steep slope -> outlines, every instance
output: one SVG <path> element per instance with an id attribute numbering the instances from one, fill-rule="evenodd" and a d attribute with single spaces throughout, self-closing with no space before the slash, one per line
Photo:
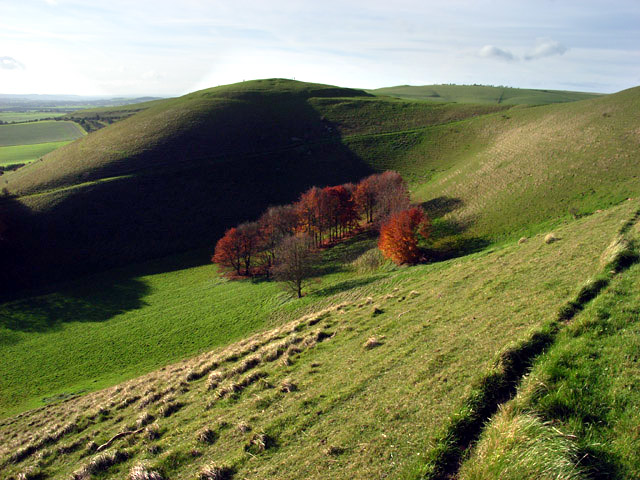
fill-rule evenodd
<path id="1" fill-rule="evenodd" d="M 555 232 L 563 240 L 546 245 L 543 235 L 451 261 L 375 274 L 366 283 L 329 297 L 305 316 L 275 318 L 272 326 L 244 340 L 95 393 L 71 398 L 0 422 L 0 466 L 11 476 L 27 471 L 45 478 L 67 478 L 74 472 L 81 478 L 123 478 L 139 462 L 168 479 L 197 478 L 202 467 L 213 464 L 228 467 L 229 478 L 415 478 L 441 429 L 471 391 L 471 386 L 489 372 L 505 347 L 521 341 L 555 315 L 559 307 L 576 294 L 584 279 L 600 272 L 599 258 L 622 223 L 633 215 L 638 204 L 629 203 L 566 224 Z"/>
<path id="2" fill-rule="evenodd" d="M 205 90 L 174 99 L 154 102 L 149 108 L 49 154 L 42 160 L 3 177 L 1 186 L 13 196 L 0 205 L 7 210 L 10 244 L 4 251 L 13 262 L 13 277 L 27 284 L 40 284 L 85 272 L 213 244 L 224 229 L 240 221 L 258 216 L 268 205 L 291 201 L 310 185 L 336 184 L 361 178 L 373 170 L 342 143 L 346 135 L 378 134 L 450 122 L 502 108 L 493 106 L 439 106 L 378 99 L 356 90 L 276 79 L 248 82 Z"/>

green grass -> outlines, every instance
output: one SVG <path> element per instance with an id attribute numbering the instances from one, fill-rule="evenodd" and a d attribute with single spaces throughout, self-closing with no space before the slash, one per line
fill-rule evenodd
<path id="1" fill-rule="evenodd" d="M 26 145 L 75 140 L 81 138 L 85 133 L 76 123 L 68 121 L 53 121 L 47 121 L 35 122 L 22 124 L 0 125 L 0 146 L 11 146 Z"/>
<path id="2" fill-rule="evenodd" d="M 266 327 L 270 319 L 287 314 L 361 282 L 340 266 L 359 252 L 372 247 L 375 241 L 363 235 L 327 252 L 321 269 L 326 274 L 312 284 L 313 294 L 296 302 L 274 282 L 231 281 L 219 277 L 214 264 L 159 274 L 133 276 L 141 270 L 165 271 L 186 260 L 184 256 L 112 272 L 71 284 L 52 293 L 2 304 L 0 308 L 0 415 L 42 405 L 43 399 L 103 387 L 171 362 L 192 356 L 206 349 L 243 338 L 252 332 Z M 206 258 L 206 252 L 197 252 L 187 257 Z M 75 360 L 70 366 L 68 360 L 70 353 Z"/>
<path id="3" fill-rule="evenodd" d="M 552 90 L 528 89 L 474 85 L 436 85 L 414 86 L 403 86 L 387 87 L 369 91 L 370 93 L 395 97 L 411 100 L 417 100 L 437 102 L 450 102 L 480 104 L 520 105 L 538 105 L 571 102 L 594 98 L 602 94 Z"/>
<path id="4" fill-rule="evenodd" d="M 550 468 L 546 476 L 534 476 L 539 469 L 519 431 L 508 437 L 504 432 L 528 417 L 538 418 L 541 430 L 531 437 L 537 449 L 551 452 L 563 466 L 570 465 L 575 478 L 607 478 L 632 479 L 640 476 L 640 461 L 637 455 L 640 444 L 637 428 L 637 409 L 640 404 L 640 376 L 636 365 L 640 335 L 637 314 L 640 308 L 637 291 L 640 280 L 640 268 L 635 266 L 621 276 L 562 332 L 555 344 L 539 361 L 521 388 L 521 392 L 491 423 L 476 452 L 463 468 L 462 479 L 521 478 L 573 478 L 556 476 L 558 467 Z M 495 451 L 504 451 L 503 456 L 495 455 Z M 508 459 L 522 459 L 516 463 Z"/>
<path id="5" fill-rule="evenodd" d="M 62 141 L 58 142 L 52 142 L 36 144 L 26 145 L 8 146 L 0 147 L 0 166 L 4 166 L 17 163 L 28 163 L 32 161 L 37 160 L 47 154 L 56 149 L 69 143 L 69 141 Z"/>
<path id="6" fill-rule="evenodd" d="M 128 451 L 128 457 L 107 470 L 105 477 L 120 478 L 140 460 L 171 478 L 194 478 L 203 464 L 214 463 L 235 467 L 238 478 L 367 478 L 411 476 L 450 415 L 470 391 L 470 386 L 486 372 L 506 345 L 526 339 L 531 331 L 555 316 L 558 308 L 574 295 L 584 280 L 602 269 L 598 259 L 633 208 L 625 205 L 570 222 L 555 231 L 562 240 L 546 245 L 541 234 L 522 244 L 511 243 L 461 258 L 435 264 L 370 273 L 328 271 L 301 308 L 327 310 L 286 324 L 300 314 L 297 300 L 276 307 L 271 284 L 233 284 L 243 298 L 225 300 L 213 294 L 215 289 L 224 288 L 210 267 L 137 278 L 151 289 L 140 298 L 147 304 L 90 327 L 94 334 L 113 340 L 90 344 L 97 352 L 70 341 L 86 327 L 80 321 L 46 333 L 50 360 L 71 356 L 82 364 L 86 358 L 105 358 L 110 364 L 118 349 L 133 358 L 154 357 L 162 365 L 174 359 L 224 321 L 211 305 L 239 305 L 228 317 L 247 325 L 238 338 L 258 329 L 265 331 L 234 346 L 156 371 L 113 388 L 71 399 L 3 422 L 0 428 L 0 459 L 16 453 L 33 433 L 35 446 L 55 417 L 74 424 L 57 440 L 56 428 L 37 466 L 49 475 L 65 477 L 91 460 L 83 451 L 88 438 L 101 445 L 120 431 L 135 429 L 135 419 L 145 410 L 156 417 L 162 433 L 156 441 L 137 435 L 116 441 L 112 448 Z M 146 397 L 155 392 L 182 408 L 165 417 L 162 398 L 141 409 L 137 395 Z M 50 371 L 45 364 L 21 374 L 20 390 Z M 35 349 L 17 343 L 9 347 L 18 367 Z M 29 454 L 22 460 L 4 465 L 8 473 L 16 474 L 37 461 Z M 127 284 L 111 282 L 111 290 L 98 282 L 85 282 L 87 290 L 126 292 Z M 218 387 L 207 391 L 208 371 L 228 372 Z M 212 445 L 197 441 L 197 433 L 206 426 L 218 434 Z M 328 261 L 349 260 L 355 251 L 327 251 Z M 263 302 L 277 310 L 266 322 L 259 319 Z M 118 331 L 126 327 L 132 345 L 123 349 Z M 62 298 L 53 293 L 43 299 L 50 309 Z M 251 355 L 259 355 L 258 366 L 240 368 Z M 267 446 L 264 451 L 249 442 L 258 433 Z M 64 354 L 52 347 L 64 337 L 69 338 Z M 11 313 L 32 308 L 36 301 L 24 301 Z M 278 357 L 267 360 L 280 342 L 285 346 Z M 379 345 L 367 350 L 363 345 L 373 336 Z M 62 378 L 75 367 L 66 366 L 55 373 Z M 252 429 L 243 433 L 236 427 L 242 421 Z M 287 381 L 295 386 L 290 393 L 280 387 Z M 143 329 L 158 332 L 154 337 L 141 335 Z M 216 400 L 228 386 L 236 390 Z M 171 327 L 162 319 L 175 313 Z M 181 331 L 193 328 L 188 342 Z M 220 344 L 233 340 L 230 336 L 220 337 Z M 81 299 L 92 299 L 88 292 L 81 292 Z M 79 447 L 58 450 L 79 441 Z M 198 449 L 203 455 L 194 457 L 191 450 Z M 299 351 L 283 352 L 292 345 Z M 104 371 L 102 363 L 91 367 Z M 151 453 L 149 445 L 160 447 Z"/>

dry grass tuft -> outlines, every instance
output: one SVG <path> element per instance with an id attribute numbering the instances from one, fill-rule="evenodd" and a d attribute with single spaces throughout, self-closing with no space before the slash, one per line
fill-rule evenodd
<path id="1" fill-rule="evenodd" d="M 382 345 L 381 340 L 381 338 L 374 336 L 368 338 L 364 345 L 363 344 L 364 349 L 369 350 L 379 346 Z"/>
<path id="2" fill-rule="evenodd" d="M 207 389 L 209 390 L 213 390 L 218 387 L 218 386 L 223 379 L 224 379 L 224 375 L 220 372 L 218 371 L 214 371 L 209 374 L 207 381 Z"/>
<path id="3" fill-rule="evenodd" d="M 159 438 L 161 434 L 159 425 L 157 423 L 153 423 L 153 424 L 148 425 L 145 430 L 145 436 L 150 440 L 154 440 Z"/>
<path id="4" fill-rule="evenodd" d="M 43 478 L 43 474 L 41 470 L 33 466 L 30 466 L 17 475 L 17 480 L 34 480 L 38 479 Z"/>
<path id="5" fill-rule="evenodd" d="M 183 407 L 184 405 L 183 403 L 175 401 L 166 401 L 161 407 L 159 411 L 160 415 L 166 418 L 172 415 Z"/>
<path id="6" fill-rule="evenodd" d="M 518 240 L 518 244 L 521 244 L 519 245 L 526 243 L 528 239 L 526 237 L 522 237 Z"/>
<path id="7" fill-rule="evenodd" d="M 275 442 L 270 436 L 265 433 L 257 433 L 252 436 L 247 445 L 245 445 L 245 450 L 250 452 L 252 451 L 256 453 L 263 452 L 273 446 Z"/>
<path id="8" fill-rule="evenodd" d="M 164 480 L 162 476 L 157 472 L 149 469 L 144 464 L 138 464 L 129 470 L 128 480 Z"/>
<path id="9" fill-rule="evenodd" d="M 559 240 L 559 236 L 558 238 L 554 233 L 550 233 L 545 236 L 544 241 L 546 244 L 550 244 L 555 242 Z"/>
<path id="10" fill-rule="evenodd" d="M 202 443 L 211 444 L 215 442 L 217 438 L 217 435 L 215 431 L 208 427 L 205 427 L 198 432 L 197 436 L 197 440 Z"/>
<path id="11" fill-rule="evenodd" d="M 136 423 L 136 425 L 138 429 L 143 427 L 154 421 L 155 417 L 149 413 L 148 412 L 144 412 L 137 418 Z"/>
<path id="12" fill-rule="evenodd" d="M 116 450 L 114 451 L 100 453 L 92 458 L 87 465 L 73 473 L 71 478 L 74 480 L 84 480 L 96 474 L 107 470 L 114 465 L 126 461 L 129 457 L 129 453 L 122 451 Z"/>
<path id="13" fill-rule="evenodd" d="M 241 421 L 242 422 L 238 423 L 237 428 L 243 434 L 248 432 L 251 431 L 252 428 L 251 427 L 247 422 Z"/>
<path id="14" fill-rule="evenodd" d="M 233 471 L 230 467 L 224 466 L 220 466 L 211 464 L 203 467 L 199 473 L 199 480 L 230 480 L 233 475 Z"/>
<path id="15" fill-rule="evenodd" d="M 344 448 L 337 446 L 331 445 L 325 449 L 325 454 L 329 456 L 336 456 L 340 455 L 345 452 Z"/>
<path id="16" fill-rule="evenodd" d="M 86 445 L 85 449 L 86 449 L 87 452 L 95 452 L 98 447 L 98 444 L 94 441 L 89 441 Z"/>
<path id="17" fill-rule="evenodd" d="M 293 392 L 297 390 L 297 386 L 289 380 L 287 379 L 281 383 L 280 391 L 284 393 L 289 393 Z"/>

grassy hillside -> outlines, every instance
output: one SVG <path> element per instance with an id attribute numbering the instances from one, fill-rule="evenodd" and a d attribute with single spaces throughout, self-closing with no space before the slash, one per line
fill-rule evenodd
<path id="1" fill-rule="evenodd" d="M 27 145 L 76 140 L 86 134 L 76 123 L 69 121 L 51 121 L 44 121 L 21 124 L 4 125 L 0 125 L 0 147 L 5 146 Z"/>
<path id="2" fill-rule="evenodd" d="M 361 91 L 285 80 L 262 80 L 209 89 L 173 99 L 156 102 L 147 109 L 52 152 L 43 159 L 2 177 L 0 185 L 14 196 L 0 205 L 8 219 L 10 245 L 3 250 L 13 260 L 12 276 L 26 284 L 40 284 L 82 273 L 201 247 L 212 246 L 224 229 L 242 220 L 257 217 L 267 205 L 289 202 L 311 185 L 337 184 L 358 179 L 374 170 L 345 145 L 345 138 L 375 135 L 461 120 L 470 116 L 501 110 L 502 106 L 446 106 L 411 103 L 392 99 L 378 99 Z"/>
<path id="3" fill-rule="evenodd" d="M 313 287 L 314 294 L 294 302 L 275 282 L 231 282 L 219 276 L 214 264 L 172 271 L 190 262 L 192 256 L 198 260 L 207 253 L 199 251 L 142 265 L 120 269 L 69 284 L 50 293 L 26 298 L 0 305 L 0 415 L 42 405 L 44 398 L 54 398 L 113 384 L 170 362 L 189 357 L 218 345 L 244 338 L 249 333 L 266 327 L 275 319 L 285 317 L 311 304 L 320 302 L 332 291 L 375 280 L 355 278 L 354 273 L 340 264 L 339 259 L 350 258 L 375 245 L 375 239 L 362 235 L 334 249 L 327 255 L 322 270 L 334 272 L 317 279 Z M 69 354 L 75 359 L 72 365 L 68 364 Z"/>
<path id="4" fill-rule="evenodd" d="M 554 343 L 537 361 L 532 371 L 523 381 L 514 399 L 504 405 L 486 427 L 470 458 L 463 464 L 459 478 L 468 479 L 572 478 L 577 479 L 607 478 L 632 479 L 640 477 L 640 458 L 637 454 L 640 444 L 637 428 L 640 378 L 637 367 L 640 327 L 636 313 L 639 307 L 637 290 L 640 279 L 640 267 L 633 264 L 629 270 L 611 278 L 611 271 L 599 276 L 597 280 L 602 286 L 602 293 L 573 318 L 565 321 Z M 601 259 L 601 264 L 610 260 L 612 253 L 633 245 L 637 248 L 639 224 L 623 225 L 628 231 L 614 240 Z"/>
<path id="5" fill-rule="evenodd" d="M 63 478 L 78 470 L 104 478 L 121 478 L 142 461 L 147 469 L 160 472 L 164 478 L 196 478 L 205 465 L 225 466 L 234 478 L 416 478 L 449 418 L 461 405 L 508 345 L 529 339 L 531 332 L 555 317 L 559 308 L 576 295 L 584 281 L 602 271 L 601 257 L 622 223 L 633 216 L 638 205 L 627 201 L 621 206 L 570 222 L 555 231 L 560 240 L 547 245 L 540 234 L 522 243 L 514 242 L 473 255 L 436 264 L 361 275 L 361 284 L 326 291 L 329 295 L 315 304 L 315 313 L 304 315 L 276 315 L 269 324 L 255 325 L 262 331 L 244 340 L 96 393 L 70 399 L 1 422 L 0 462 L 9 476 L 32 469 L 30 474 Z M 193 283 L 177 295 L 200 297 L 199 302 L 216 301 L 214 297 L 200 296 L 201 288 L 216 277 L 192 276 Z M 154 349 L 154 338 L 140 339 L 140 348 Z M 153 289 L 172 288 L 163 279 Z M 98 445 L 105 445 L 103 454 L 94 452 Z M 116 318 L 105 322 L 116 329 Z M 139 281 L 155 282 L 150 276 Z"/>
<path id="6" fill-rule="evenodd" d="M 405 85 L 401 86 L 389 87 L 368 91 L 376 95 L 383 95 L 406 99 L 439 102 L 449 102 L 479 104 L 524 105 L 538 105 L 571 102 L 594 98 L 601 95 L 596 93 L 550 90 L 527 89 L 476 85 L 436 85 L 414 86 Z"/>

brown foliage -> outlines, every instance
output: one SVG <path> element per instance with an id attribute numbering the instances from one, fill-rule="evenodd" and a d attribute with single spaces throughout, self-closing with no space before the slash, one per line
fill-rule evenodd
<path id="1" fill-rule="evenodd" d="M 429 234 L 430 224 L 428 219 L 422 209 L 416 208 L 401 211 L 394 214 L 382 225 L 378 245 L 383 255 L 398 264 L 415 264 L 421 259 L 421 253 L 418 247 L 418 235 L 426 238 Z"/>

